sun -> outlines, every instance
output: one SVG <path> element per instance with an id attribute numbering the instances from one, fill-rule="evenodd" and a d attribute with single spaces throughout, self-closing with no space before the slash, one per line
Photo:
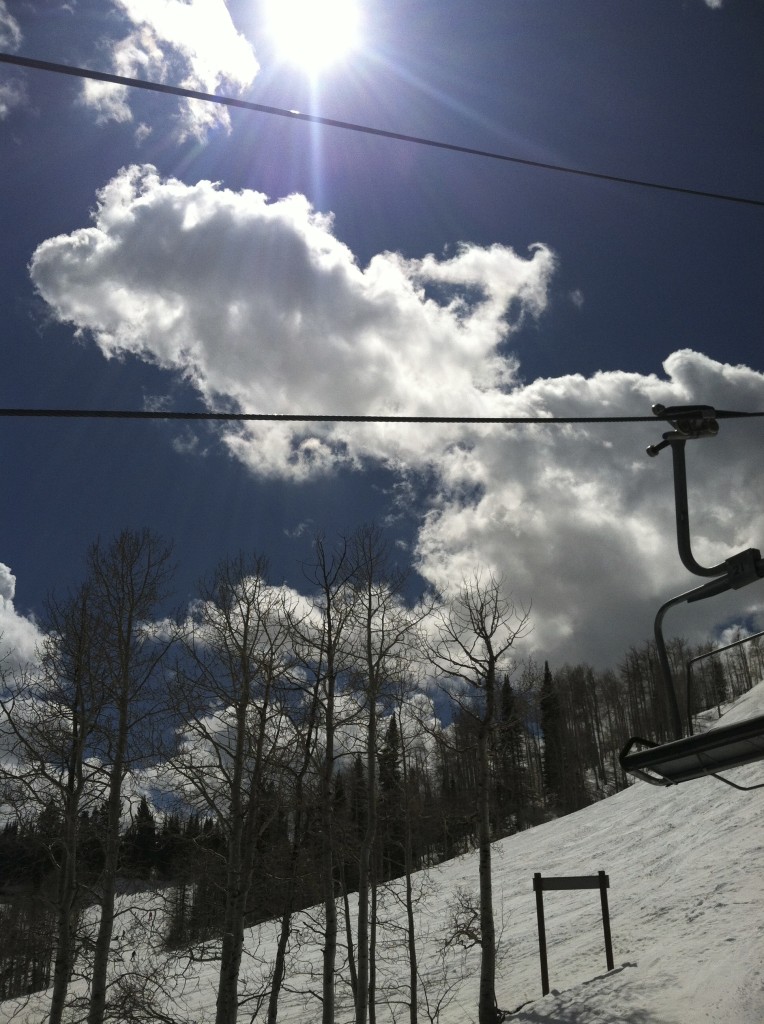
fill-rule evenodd
<path id="1" fill-rule="evenodd" d="M 279 58 L 297 66 L 310 74 L 326 69 L 351 53 L 358 46 L 360 30 L 360 16 L 358 0 L 268 0 L 267 19 L 268 31 L 274 43 Z"/>

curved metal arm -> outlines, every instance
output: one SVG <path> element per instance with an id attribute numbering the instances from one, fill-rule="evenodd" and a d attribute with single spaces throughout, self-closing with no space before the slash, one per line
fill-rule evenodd
<path id="1" fill-rule="evenodd" d="M 674 429 L 663 434 L 663 441 L 647 448 L 647 454 L 654 458 L 665 446 L 670 446 L 672 453 L 676 518 L 677 544 L 682 563 L 692 573 L 702 576 L 717 576 L 725 571 L 725 562 L 710 566 L 702 566 L 692 554 L 690 536 L 685 451 L 685 444 L 688 439 L 717 436 L 718 428 L 715 410 L 709 406 L 666 407 L 655 404 L 652 408 L 655 415 L 668 420 Z"/>
<path id="2" fill-rule="evenodd" d="M 688 570 L 696 575 L 714 577 L 725 571 L 725 562 L 707 567 L 698 563 L 691 551 L 685 453 L 685 440 L 670 442 L 672 453 L 676 515 L 677 545 L 681 561 Z"/>

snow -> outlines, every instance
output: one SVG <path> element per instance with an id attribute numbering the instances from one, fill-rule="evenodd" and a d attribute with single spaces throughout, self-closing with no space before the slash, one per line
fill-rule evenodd
<path id="1" fill-rule="evenodd" d="M 498 1006 L 515 1011 L 509 1020 L 531 1024 L 756 1024 L 764 1021 L 764 839 L 761 820 L 764 790 L 742 793 L 709 778 L 666 789 L 640 784 L 577 813 L 495 843 L 493 850 L 495 908 L 502 949 L 497 982 Z M 421 960 L 431 1002 L 450 987 L 436 1020 L 443 1024 L 473 1024 L 476 1020 L 479 951 L 453 949 L 446 961 L 438 958 L 456 893 L 477 891 L 477 855 L 468 854 L 416 878 L 425 891 L 418 909 Z M 405 952 L 401 948 L 405 911 L 391 890 L 382 898 L 377 1020 L 381 1024 L 407 1020 Z M 320 1022 L 320 1003 L 307 990 L 320 991 L 320 935 L 310 926 L 321 916 L 304 913 L 296 923 L 303 942 L 292 963 L 278 1018 L 284 1024 Z M 602 868 L 610 876 L 609 898 L 615 969 L 607 973 L 598 890 L 544 892 L 544 900 L 551 993 L 542 998 L 533 875 L 594 875 Z M 174 992 L 171 1011 L 178 1020 L 206 1024 L 214 1019 L 216 964 L 191 963 Z M 137 964 L 156 959 L 161 897 L 154 894 L 128 926 L 128 947 L 137 947 Z M 276 929 L 268 923 L 248 932 L 251 978 L 273 958 Z M 38 1024 L 45 1018 L 42 996 L 24 1004 L 0 1004 L 0 1023 Z M 721 718 L 727 723 L 764 712 L 764 683 L 758 684 Z M 741 785 L 764 783 L 764 765 L 758 762 L 728 774 Z M 338 985 L 337 1024 L 351 1024 L 353 1017 L 347 984 Z M 241 1011 L 240 1022 L 251 1021 L 252 1006 Z M 147 924 L 150 906 L 157 906 L 156 921 Z M 418 1019 L 429 1021 L 423 1006 Z"/>

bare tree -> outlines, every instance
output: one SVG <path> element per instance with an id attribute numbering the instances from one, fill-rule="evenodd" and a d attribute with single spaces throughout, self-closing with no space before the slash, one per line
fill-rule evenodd
<path id="1" fill-rule="evenodd" d="M 310 784 L 315 759 L 320 701 L 320 689 L 319 680 L 315 678 L 313 686 L 306 690 L 304 700 L 292 702 L 293 706 L 287 710 L 295 736 L 295 762 L 292 780 L 292 808 L 291 839 L 289 843 L 285 875 L 286 887 L 281 915 L 281 923 L 272 973 L 267 1013 L 268 1024 L 276 1024 L 278 1016 L 278 1003 L 286 972 L 287 949 L 292 935 L 292 920 L 295 907 L 298 867 L 301 851 L 309 839 L 310 823 L 309 803 L 315 794 Z M 293 635 L 301 635 L 302 616 L 291 615 L 289 624 Z"/>
<path id="2" fill-rule="evenodd" d="M 322 536 L 315 540 L 315 558 L 313 564 L 306 567 L 305 573 L 315 592 L 312 612 L 294 633 L 294 643 L 300 655 L 306 677 L 312 677 L 318 694 L 323 741 L 317 748 L 320 783 L 321 871 L 324 913 L 323 930 L 322 1001 L 322 1024 L 335 1024 L 335 984 L 338 932 L 335 884 L 336 851 L 335 814 L 336 703 L 338 683 L 348 666 L 347 637 L 353 605 L 353 592 L 350 583 L 353 567 L 346 543 L 339 544 L 333 552 L 328 550 Z"/>
<path id="3" fill-rule="evenodd" d="M 141 767 L 159 755 L 163 727 L 164 688 L 161 684 L 160 667 L 169 643 L 155 632 L 152 622 L 172 577 L 171 549 L 148 529 L 137 531 L 125 530 L 107 547 L 96 541 L 87 554 L 87 583 L 95 629 L 91 641 L 104 691 L 104 711 L 93 741 L 93 754 L 101 763 L 100 773 L 107 809 L 104 842 L 104 864 L 99 898 L 101 913 L 94 951 L 88 1024 L 102 1024 L 106 1010 L 108 965 L 115 918 L 115 900 L 120 840 L 123 788 L 128 773 Z"/>
<path id="4" fill-rule="evenodd" d="M 407 608 L 403 595 L 406 575 L 392 565 L 381 531 L 372 525 L 360 529 L 354 537 L 354 571 L 353 586 L 356 596 L 353 608 L 354 642 L 358 658 L 356 677 L 365 712 L 366 736 L 365 740 L 366 826 L 360 843 L 358 906 L 356 1024 L 374 1024 L 374 979 L 376 923 L 375 919 L 376 881 L 372 856 L 375 847 L 378 813 L 377 759 L 379 754 L 377 735 L 378 719 L 381 701 L 392 702 L 397 683 L 406 675 L 420 640 L 418 628 L 431 609 L 427 601 L 416 609 Z"/>
<path id="5" fill-rule="evenodd" d="M 39 670 L 28 670 L 2 705 L 7 725 L 13 734 L 17 759 L 11 791 L 28 798 L 27 811 L 42 802 L 56 820 L 48 852 L 56 880 L 56 950 L 49 1022 L 56 1024 L 62 1019 L 75 960 L 76 924 L 84 897 L 78 866 L 79 831 L 86 801 L 105 800 L 106 812 L 102 834 L 103 864 L 97 889 L 88 896 L 100 905 L 101 913 L 93 944 L 88 1024 L 101 1024 L 105 1013 L 108 967 L 112 938 L 121 820 L 122 789 L 127 774 L 155 752 L 154 737 L 146 723 L 157 724 L 156 670 L 165 646 L 154 637 L 148 624 L 170 576 L 169 552 L 152 533 L 125 531 L 107 548 L 96 542 L 87 554 L 85 583 L 67 599 L 48 599 Z"/>
<path id="6" fill-rule="evenodd" d="M 504 666 L 508 652 L 528 630 L 529 612 L 517 610 L 512 601 L 504 596 L 501 581 L 492 574 L 485 578 L 478 572 L 472 578 L 463 582 L 456 596 L 439 615 L 429 656 L 451 696 L 476 721 L 478 760 L 477 781 L 481 968 L 479 991 L 478 1016 L 479 1024 L 497 1024 L 501 1017 L 496 1004 L 495 985 L 496 963 L 496 937 L 492 889 L 490 799 L 492 733 L 496 722 L 497 673 Z"/>
<path id="7" fill-rule="evenodd" d="M 79 883 L 77 859 L 80 817 L 88 779 L 87 760 L 95 729 L 103 709 L 103 684 L 92 640 L 97 631 L 89 589 L 85 586 L 65 600 L 48 599 L 39 668 L 28 667 L 18 675 L 0 702 L 10 734 L 10 768 L 4 768 L 4 794 L 19 822 L 29 827 L 46 808 L 55 814 L 56 826 L 45 854 L 56 877 L 54 897 L 56 945 L 49 1024 L 60 1024 L 74 966 Z"/>
<path id="8" fill-rule="evenodd" d="M 239 558 L 222 562 L 194 608 L 181 637 L 183 656 L 179 664 L 175 688 L 178 706 L 184 720 L 179 749 L 169 763 L 191 803 L 211 816 L 222 833 L 224 849 L 222 940 L 215 1024 L 236 1024 L 239 1006 L 239 982 L 243 951 L 245 922 L 256 869 L 258 842 L 275 815 L 289 760 L 294 754 L 288 716 L 283 713 L 291 655 L 289 619 L 290 599 L 283 589 L 270 586 L 266 580 L 267 564 L 263 558 Z"/>
<path id="9" fill-rule="evenodd" d="M 403 859 L 405 886 L 404 895 L 406 914 L 406 943 L 409 971 L 409 1024 L 417 1024 L 418 1016 L 420 970 L 418 961 L 417 934 L 415 920 L 415 907 L 417 900 L 412 877 L 415 869 L 413 844 L 414 840 L 414 818 L 412 806 L 412 764 L 415 759 L 414 749 L 421 743 L 425 731 L 420 727 L 418 731 L 413 728 L 419 721 L 421 708 L 417 707 L 404 724 L 404 704 L 417 700 L 410 680 L 407 676 L 400 683 L 396 697 L 397 706 L 394 713 L 397 719 L 401 748 L 401 775 L 403 806 Z M 420 878 L 420 886 L 424 884 Z"/>

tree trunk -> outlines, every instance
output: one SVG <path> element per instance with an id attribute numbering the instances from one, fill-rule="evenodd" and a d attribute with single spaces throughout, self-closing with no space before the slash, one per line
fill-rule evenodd
<path id="1" fill-rule="evenodd" d="M 278 1002 L 285 974 L 286 950 L 291 932 L 292 911 L 290 905 L 284 912 L 282 916 L 280 931 L 272 978 L 267 1015 L 268 1024 L 276 1024 L 278 1013 Z"/>
<path id="2" fill-rule="evenodd" d="M 279 996 L 285 975 L 286 952 L 290 936 L 297 881 L 297 871 L 300 849 L 305 841 L 303 818 L 304 794 L 304 780 L 310 766 L 314 748 L 314 735 L 319 696 L 319 688 L 317 683 L 314 689 L 303 751 L 303 761 L 295 782 L 294 826 L 290 854 L 287 891 L 282 914 L 281 925 L 273 971 L 267 1014 L 267 1024 L 276 1024 L 277 1020 Z"/>
<path id="3" fill-rule="evenodd" d="M 114 911 L 118 846 L 109 839 L 107 843 L 101 899 L 101 909 L 99 925 L 95 943 L 88 1024 L 103 1024 L 105 1013 L 108 978 L 108 970 L 115 915 Z"/>
<path id="4" fill-rule="evenodd" d="M 418 966 L 412 883 L 413 863 L 413 843 L 409 797 L 409 784 L 408 759 L 406 755 L 402 723 L 398 727 L 401 740 L 401 762 L 403 777 L 404 809 L 404 850 L 405 894 L 407 921 L 407 947 L 409 966 L 409 1024 L 418 1024 Z"/>
<path id="5" fill-rule="evenodd" d="M 238 1013 L 238 985 L 243 943 L 243 931 L 246 890 L 241 853 L 242 829 L 240 824 L 229 843 L 229 862 L 226 881 L 226 903 L 216 1006 L 215 1024 L 236 1024 Z"/>
<path id="6" fill-rule="evenodd" d="M 57 939 L 49 1024 L 61 1024 L 70 980 L 74 964 L 75 944 L 77 877 L 77 850 L 79 803 L 83 785 L 81 737 L 75 713 L 74 720 L 74 737 L 69 766 L 65 807 L 65 830 L 63 858 L 60 870 L 57 895 Z"/>
<path id="7" fill-rule="evenodd" d="M 59 885 L 57 915 L 57 942 L 54 969 L 49 1024 L 61 1024 L 74 958 L 74 926 L 75 912 L 74 908 L 76 885 L 74 856 L 71 848 L 67 848 L 61 868 L 61 879 Z"/>
<path id="8" fill-rule="evenodd" d="M 370 960 L 370 909 L 371 857 L 376 829 L 376 711 L 373 689 L 368 698 L 369 704 L 366 759 L 367 781 L 367 826 L 360 846 L 359 868 L 358 915 L 357 939 L 358 990 L 356 994 L 356 1017 L 355 1024 L 366 1024 L 369 1004 Z"/>
<path id="9" fill-rule="evenodd" d="M 373 858 L 370 885 L 370 921 L 369 944 L 369 975 L 368 998 L 368 1018 L 369 1024 L 376 1024 L 376 950 L 377 928 L 378 884 L 380 875 L 379 856 L 379 850 Z"/>
<path id="10" fill-rule="evenodd" d="M 342 884 L 343 902 L 347 951 L 348 971 L 350 978 L 351 990 L 354 1001 L 357 999 L 358 985 L 358 980 L 356 960 L 356 955 L 352 931 L 352 925 L 349 906 L 348 891 L 344 878 L 344 870 L 343 873 Z"/>
<path id="11" fill-rule="evenodd" d="M 216 1024 L 236 1024 L 238 1013 L 238 984 L 243 946 L 244 892 L 237 892 L 227 907 L 224 933 L 222 938 L 221 959 L 216 1006 Z"/>
<path id="12" fill-rule="evenodd" d="M 108 970 L 115 916 L 115 897 L 119 855 L 121 808 L 121 793 L 124 774 L 124 756 L 127 740 L 127 692 L 126 688 L 118 711 L 119 719 L 115 758 L 110 772 L 106 838 L 99 926 L 95 943 L 88 1024 L 103 1024 L 105 1014 L 108 979 Z"/>
<path id="13" fill-rule="evenodd" d="M 496 1000 L 495 991 L 496 947 L 492 892 L 491 837 L 490 828 L 490 769 L 488 752 L 489 720 L 482 723 L 479 739 L 478 819 L 480 924 L 481 928 L 481 958 L 478 1017 L 479 1024 L 496 1024 Z"/>
<path id="14" fill-rule="evenodd" d="M 335 1014 L 335 977 L 338 927 L 334 879 L 334 710 L 335 682 L 333 664 L 330 659 L 327 669 L 327 689 L 325 719 L 326 748 L 323 769 L 321 818 L 322 824 L 322 867 L 325 917 L 324 928 L 322 995 L 322 1024 L 334 1024 Z M 331 618 L 328 617 L 327 630 L 331 630 Z"/>

